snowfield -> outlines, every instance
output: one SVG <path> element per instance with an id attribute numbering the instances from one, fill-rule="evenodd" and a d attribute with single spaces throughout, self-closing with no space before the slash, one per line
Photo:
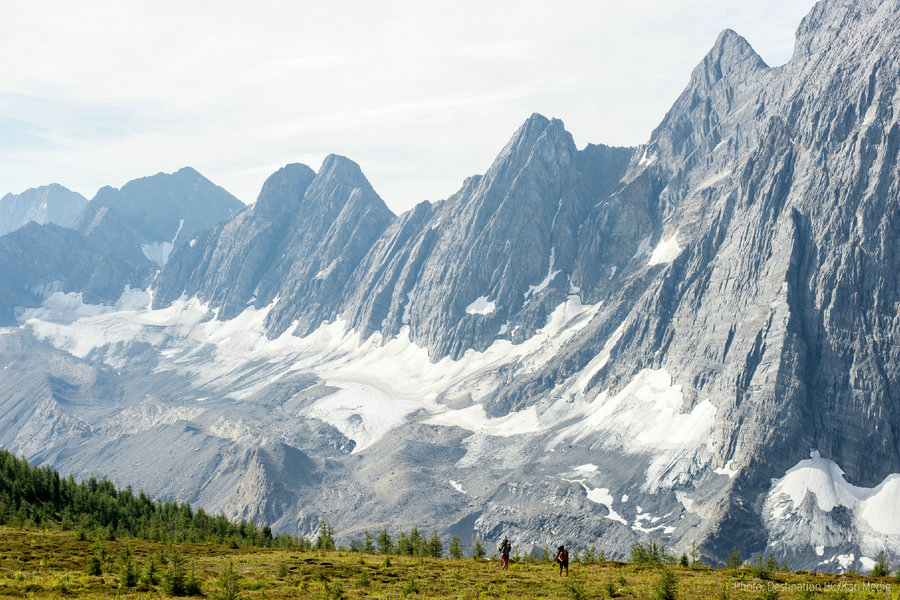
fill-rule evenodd
<path id="1" fill-rule="evenodd" d="M 574 293 L 557 307 L 533 337 L 519 344 L 500 339 L 482 352 L 468 351 L 461 359 L 431 362 L 425 349 L 412 343 L 405 328 L 398 337 L 384 341 L 379 332 L 364 340 L 341 320 L 324 324 L 304 338 L 286 332 L 276 339 L 267 339 L 263 325 L 273 305 L 260 309 L 248 308 L 232 320 L 217 321 L 215 311 L 195 299 L 181 299 L 168 308 L 152 310 L 150 293 L 127 290 L 115 306 L 86 306 L 78 294 L 53 293 L 40 308 L 24 311 L 23 322 L 36 336 L 80 358 L 99 352 L 110 365 L 121 359 L 113 349 L 136 341 L 156 347 L 164 358 L 155 369 L 172 370 L 190 378 L 198 389 L 211 394 L 225 394 L 237 401 L 248 398 L 276 380 L 298 373 L 312 373 L 335 391 L 306 406 L 300 414 L 327 422 L 356 443 L 355 453 L 367 449 L 414 414 L 426 424 L 460 427 L 482 436 L 508 437 L 556 432 L 553 444 L 599 436 L 606 444 L 623 445 L 629 450 L 662 452 L 667 466 L 674 459 L 672 452 L 692 451 L 707 445 L 715 418 L 715 407 L 707 400 L 686 413 L 681 413 L 682 393 L 665 370 L 642 371 L 615 397 L 589 390 L 589 381 L 609 359 L 625 323 L 612 334 L 600 353 L 581 370 L 527 409 L 490 419 L 481 402 L 501 386 L 494 373 L 504 365 L 526 374 L 544 367 L 597 312 L 600 305 L 584 305 Z M 455 387 L 462 387 L 472 396 L 472 405 L 453 409 L 437 402 L 439 394 Z"/>

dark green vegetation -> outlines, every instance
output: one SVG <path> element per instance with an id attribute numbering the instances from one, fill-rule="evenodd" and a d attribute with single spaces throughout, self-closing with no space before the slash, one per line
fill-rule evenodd
<path id="1" fill-rule="evenodd" d="M 28 527 L 47 527 L 78 531 L 82 536 L 93 535 L 109 540 L 126 536 L 160 541 L 225 543 L 260 546 L 294 546 L 301 541 L 288 536 L 273 537 L 270 529 L 246 522 L 232 523 L 222 514 L 213 516 L 200 509 L 194 510 L 186 503 L 154 501 L 143 492 L 134 495 L 131 489 L 117 490 L 111 482 L 92 477 L 79 483 L 72 477 L 64 478 L 56 471 L 46 467 L 36 467 L 4 450 L 0 450 L 0 524 Z"/>

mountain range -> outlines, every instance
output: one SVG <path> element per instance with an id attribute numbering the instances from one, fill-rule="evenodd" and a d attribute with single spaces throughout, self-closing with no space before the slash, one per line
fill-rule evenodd
<path id="1" fill-rule="evenodd" d="M 525 550 L 563 542 L 622 556 L 631 544 L 650 538 L 681 552 L 696 542 L 707 561 L 722 561 L 737 547 L 745 557 L 769 552 L 797 567 L 825 570 L 870 569 L 879 552 L 900 560 L 900 288 L 900 122 L 900 5 L 892 2 L 821 0 L 800 24 L 791 61 L 769 68 L 744 39 L 729 29 L 721 34 L 646 144 L 632 148 L 576 145 L 561 121 L 532 114 L 482 175 L 471 176 L 453 196 L 394 216 L 353 161 L 332 154 L 317 171 L 292 163 L 268 177 L 255 204 L 245 206 L 190 168 L 100 190 L 68 227 L 32 223 L 0 238 L 0 356 L 0 441 L 7 449 L 80 476 L 98 473 L 124 484 L 308 536 L 324 515 L 345 536 L 418 524 L 471 541 L 508 537 Z"/>

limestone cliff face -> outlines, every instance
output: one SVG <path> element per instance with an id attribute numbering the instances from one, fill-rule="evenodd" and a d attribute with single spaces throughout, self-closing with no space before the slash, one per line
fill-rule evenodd
<path id="1" fill-rule="evenodd" d="M 264 307 L 278 300 L 267 321 L 270 335 L 276 337 L 288 329 L 303 334 L 344 312 L 340 300 L 348 290 L 348 282 L 364 257 L 395 217 L 378 196 L 355 163 L 343 157 L 333 155 L 326 158 L 318 175 L 304 165 L 288 165 L 267 180 L 255 205 L 247 208 L 190 243 L 181 246 L 173 253 L 172 262 L 162 273 L 156 285 L 160 293 L 155 299 L 156 306 L 164 306 L 183 294 L 194 295 L 222 309 L 221 318 L 231 318 L 248 306 Z"/>

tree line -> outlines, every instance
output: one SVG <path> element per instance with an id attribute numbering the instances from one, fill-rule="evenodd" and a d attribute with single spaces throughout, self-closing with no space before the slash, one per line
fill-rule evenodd
<path id="1" fill-rule="evenodd" d="M 130 486 L 120 491 L 109 480 L 92 477 L 78 483 L 73 476 L 61 477 L 57 471 L 47 467 L 36 467 L 7 451 L 0 449 L 0 525 L 59 528 L 110 539 L 127 536 L 165 542 L 221 543 L 266 547 L 277 546 L 299 546 L 302 540 L 286 535 L 273 536 L 270 527 L 261 527 L 248 521 L 232 522 L 222 514 L 212 515 L 201 509 L 194 510 L 188 503 L 154 500 L 142 491 L 134 493 Z"/>

